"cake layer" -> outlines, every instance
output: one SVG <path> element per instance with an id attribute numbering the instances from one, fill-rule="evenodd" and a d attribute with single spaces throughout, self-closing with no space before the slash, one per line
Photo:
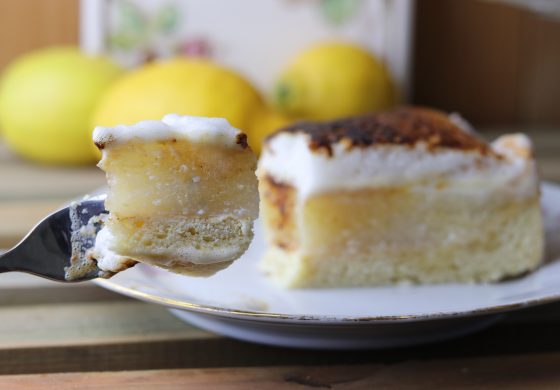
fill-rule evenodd
<path id="1" fill-rule="evenodd" d="M 282 285 L 290 287 L 331 287 L 373 285 L 403 282 L 420 283 L 465 282 L 481 282 L 494 281 L 534 269 L 541 261 L 543 246 L 540 207 L 538 196 L 521 200 L 503 200 L 498 192 L 489 197 L 481 198 L 472 194 L 462 194 L 444 189 L 416 189 L 408 187 L 401 187 L 330 193 L 309 198 L 297 212 L 292 207 L 283 214 L 278 214 L 278 205 L 273 197 L 267 196 L 262 199 L 262 215 L 267 226 L 268 239 L 271 245 L 262 264 L 263 269 Z"/>
<path id="2" fill-rule="evenodd" d="M 144 218 L 136 217 L 123 218 L 111 217 L 106 225 L 114 238 L 110 248 L 121 255 L 133 258 L 144 262 L 173 264 L 186 260 L 194 264 L 209 264 L 222 261 L 232 261 L 239 257 L 251 241 L 253 236 L 251 219 L 241 219 L 225 215 L 224 216 L 207 218 L 197 217 Z"/>

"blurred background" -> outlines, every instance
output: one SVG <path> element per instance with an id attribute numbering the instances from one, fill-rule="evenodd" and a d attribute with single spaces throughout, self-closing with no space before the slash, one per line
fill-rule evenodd
<path id="1" fill-rule="evenodd" d="M 0 215 L 0 248 L 12 246 L 36 219 L 67 200 L 95 189 L 104 184 L 104 175 L 93 166 L 99 156 L 90 141 L 93 126 L 132 123 L 142 119 L 157 119 L 167 112 L 196 115 L 223 116 L 248 133 L 251 145 L 258 153 L 262 139 L 277 128 L 299 119 L 328 119 L 384 109 L 403 103 L 425 105 L 460 114 L 488 139 L 505 132 L 526 132 L 533 138 L 543 178 L 560 181 L 560 2 L 553 0 L 257 0 L 180 0 L 0 0 Z"/>

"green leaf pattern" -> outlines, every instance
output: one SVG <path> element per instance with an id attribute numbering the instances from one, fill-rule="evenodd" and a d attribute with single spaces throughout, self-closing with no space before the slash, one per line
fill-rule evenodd
<path id="1" fill-rule="evenodd" d="M 333 25 L 341 25 L 349 21 L 357 12 L 360 8 L 364 0 L 321 0 L 320 5 L 321 10 L 323 15 L 327 21 Z"/>
<path id="2" fill-rule="evenodd" d="M 108 38 L 108 43 L 111 48 L 127 51 L 139 50 L 144 50 L 159 35 L 164 35 L 169 36 L 176 32 L 178 28 L 180 20 L 180 13 L 176 5 L 169 3 L 162 6 L 154 14 L 149 14 L 132 1 L 126 0 L 117 0 L 115 3 L 115 9 L 118 23 Z"/>

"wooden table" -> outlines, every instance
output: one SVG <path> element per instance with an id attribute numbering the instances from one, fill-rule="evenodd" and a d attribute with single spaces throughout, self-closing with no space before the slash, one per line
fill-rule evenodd
<path id="1" fill-rule="evenodd" d="M 102 289 L 91 283 L 67 286 L 27 275 L 14 273 L 0 275 L 0 389 L 142 389 L 223 388 L 243 389 L 294 388 L 356 389 L 361 388 L 494 388 L 499 386 L 523 389 L 560 387 L 560 302 L 509 314 L 501 322 L 482 332 L 455 340 L 419 347 L 372 351 L 309 351 L 267 347 L 224 338 L 187 325 L 171 315 L 165 308 L 133 300 Z M 87 193 L 104 184 L 103 174 L 93 167 L 69 169 L 41 167 L 21 161 L 0 146 L 0 247 L 9 248 L 42 216 L 72 198 Z M 534 134 L 542 174 L 545 179 L 560 182 L 560 132 L 541 131 Z"/>

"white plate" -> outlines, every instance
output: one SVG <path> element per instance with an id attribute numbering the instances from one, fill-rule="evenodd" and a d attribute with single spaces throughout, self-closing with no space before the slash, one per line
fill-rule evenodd
<path id="1" fill-rule="evenodd" d="M 255 267 L 264 249 L 261 226 L 257 224 L 255 228 L 255 239 L 246 254 L 227 269 L 209 278 L 199 278 L 180 276 L 155 267 L 138 265 L 107 280 L 96 280 L 98 284 L 114 291 L 136 298 L 170 307 L 178 317 L 208 330 L 244 340 L 283 346 L 319 348 L 370 348 L 408 345 L 454 337 L 483 327 L 494 322 L 504 311 L 560 300 L 560 261 L 554 261 L 560 258 L 560 186 L 545 183 L 542 188 L 542 200 L 547 232 L 547 261 L 537 271 L 517 279 L 491 284 L 468 285 L 454 284 L 419 286 L 395 286 L 364 288 L 298 290 L 285 290 L 271 284 Z"/>

